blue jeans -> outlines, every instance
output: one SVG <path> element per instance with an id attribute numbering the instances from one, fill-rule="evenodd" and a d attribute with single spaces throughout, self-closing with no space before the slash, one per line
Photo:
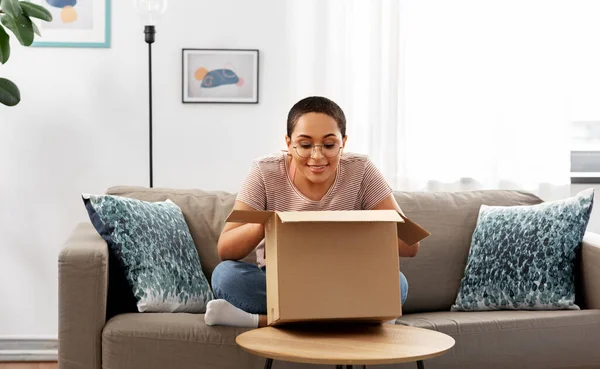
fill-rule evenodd
<path id="1" fill-rule="evenodd" d="M 256 314 L 267 314 L 266 283 L 266 271 L 253 264 L 237 261 L 226 260 L 218 264 L 212 274 L 211 282 L 215 298 L 219 299 L 223 299 L 240 309 L 249 313 Z M 407 300 L 408 284 L 406 277 L 400 271 L 400 285 L 401 299 L 402 305 Z"/>

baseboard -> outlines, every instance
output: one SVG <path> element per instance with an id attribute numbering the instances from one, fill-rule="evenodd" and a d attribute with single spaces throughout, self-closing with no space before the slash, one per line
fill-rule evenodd
<path id="1" fill-rule="evenodd" d="M 6 362 L 10 361 L 14 362 L 23 361 L 58 361 L 58 340 L 54 339 L 46 339 L 0 338 L 0 362 Z"/>

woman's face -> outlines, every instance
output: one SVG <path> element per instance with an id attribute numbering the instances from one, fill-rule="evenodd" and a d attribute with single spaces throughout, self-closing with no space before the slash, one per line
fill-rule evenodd
<path id="1" fill-rule="evenodd" d="M 308 113 L 301 116 L 297 122 L 291 137 L 286 137 L 288 150 L 296 164 L 297 169 L 305 178 L 314 183 L 323 183 L 335 176 L 336 171 L 339 164 L 342 149 L 346 142 L 346 138 L 342 136 L 335 119 L 326 114 L 318 113 Z"/>

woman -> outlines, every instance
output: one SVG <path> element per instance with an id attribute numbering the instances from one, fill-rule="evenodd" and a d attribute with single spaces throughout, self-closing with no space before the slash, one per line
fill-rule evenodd
<path id="1" fill-rule="evenodd" d="M 327 98 L 315 96 L 303 99 L 294 105 L 288 114 L 286 143 L 288 148 L 287 153 L 272 155 L 254 161 L 250 172 L 238 193 L 234 209 L 245 210 L 297 211 L 334 210 L 399 210 L 391 189 L 380 172 L 366 156 L 342 152 L 347 140 L 345 115 L 337 104 Z M 264 249 L 264 228 L 262 224 L 226 223 L 218 242 L 218 253 L 222 261 L 212 273 L 212 285 L 216 299 L 208 303 L 205 319 L 207 325 L 224 325 L 246 327 L 262 327 L 266 325 L 266 269 Z M 415 257 L 420 244 L 409 245 L 398 239 L 399 257 Z M 401 299 L 403 304 L 407 296 L 408 285 L 405 276 L 400 272 Z M 256 249 L 258 266 L 239 261 Z"/>

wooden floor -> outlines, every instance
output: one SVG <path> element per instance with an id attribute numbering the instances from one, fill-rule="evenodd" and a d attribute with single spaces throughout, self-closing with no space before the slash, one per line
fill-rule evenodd
<path id="1" fill-rule="evenodd" d="M 50 363 L 42 362 L 20 362 L 16 363 L 6 362 L 0 362 L 0 369 L 57 369 L 59 365 L 55 362 L 48 362 Z"/>

